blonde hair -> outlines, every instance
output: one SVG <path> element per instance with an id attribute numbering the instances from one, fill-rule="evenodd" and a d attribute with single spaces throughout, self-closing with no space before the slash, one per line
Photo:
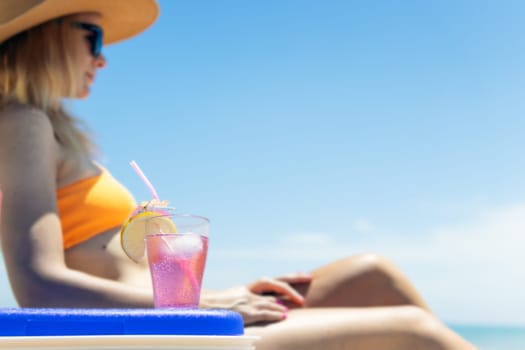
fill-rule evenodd
<path id="1" fill-rule="evenodd" d="M 75 59 L 78 53 L 71 49 L 77 47 L 74 43 L 75 38 L 63 18 L 49 21 L 19 34 L 0 44 L 0 109 L 11 103 L 18 103 L 30 105 L 44 111 L 52 123 L 57 141 L 68 149 L 88 154 L 94 152 L 94 146 L 84 129 L 80 128 L 80 122 L 74 117 L 65 111 L 61 100 L 65 97 L 75 97 L 78 84 L 75 77 Z"/>

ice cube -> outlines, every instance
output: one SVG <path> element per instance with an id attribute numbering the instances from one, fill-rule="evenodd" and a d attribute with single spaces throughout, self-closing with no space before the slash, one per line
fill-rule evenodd
<path id="1" fill-rule="evenodd" d="M 199 234 L 183 234 L 178 237 L 173 241 L 171 245 L 172 249 L 179 257 L 187 259 L 191 258 L 195 254 L 201 252 L 203 248 L 203 244 Z"/>

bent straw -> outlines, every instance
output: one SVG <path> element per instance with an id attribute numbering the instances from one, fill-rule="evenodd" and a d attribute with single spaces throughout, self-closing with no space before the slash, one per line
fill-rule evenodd
<path id="1" fill-rule="evenodd" d="M 133 159 L 130 163 L 131 166 L 146 185 L 155 200 L 160 200 L 158 195 L 154 187 L 135 161 Z M 177 264 L 182 268 L 189 279 L 193 289 L 201 291 L 200 290 L 199 282 L 196 277 L 192 272 L 190 268 L 186 262 L 177 261 Z M 162 241 L 166 244 L 171 252 L 174 252 L 171 246 L 165 239 L 165 237 L 161 237 Z"/>
<path id="2" fill-rule="evenodd" d="M 135 171 L 145 184 L 148 188 L 154 199 L 159 200 L 159 197 L 155 189 L 151 183 L 134 160 L 133 159 L 130 163 L 130 164 Z"/>
<path id="3" fill-rule="evenodd" d="M 154 187 L 149 180 L 145 175 L 138 165 L 133 159 L 130 163 L 130 164 L 135 171 L 145 184 L 148 188 L 150 192 L 155 200 L 160 200 L 158 195 Z M 171 248 L 167 242 L 165 240 L 163 236 L 162 239 L 167 244 L 171 251 Z M 162 229 L 161 232 L 162 234 Z"/>

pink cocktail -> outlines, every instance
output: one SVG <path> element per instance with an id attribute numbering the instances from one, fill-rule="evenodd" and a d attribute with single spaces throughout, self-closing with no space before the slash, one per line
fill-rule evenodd
<path id="1" fill-rule="evenodd" d="M 208 247 L 208 220 L 202 217 L 187 215 L 171 215 L 164 216 L 175 224 L 174 232 L 159 232 L 154 229 L 146 237 L 146 248 L 153 286 L 155 308 L 167 307 L 178 308 L 193 308 L 199 306 L 200 294 Z M 158 222 L 158 219 L 150 218 L 153 223 Z"/>

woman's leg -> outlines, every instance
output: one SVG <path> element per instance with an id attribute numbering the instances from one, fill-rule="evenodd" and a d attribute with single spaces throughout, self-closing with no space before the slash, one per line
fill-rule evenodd
<path id="1" fill-rule="evenodd" d="M 339 260 L 316 270 L 312 272 L 313 278 L 311 283 L 294 285 L 306 298 L 306 307 L 353 307 L 407 305 L 415 305 L 429 311 L 429 308 L 421 296 L 403 273 L 390 262 L 384 258 L 374 254 L 362 254 Z"/>
<path id="2" fill-rule="evenodd" d="M 246 328 L 246 334 L 262 336 L 256 344 L 257 350 L 360 350 L 378 349 L 387 350 L 445 350 L 449 349 L 460 350 L 475 350 L 474 346 L 465 341 L 438 321 L 434 316 L 418 307 L 412 306 L 395 306 L 391 307 L 363 308 L 312 308 L 290 310 L 287 320 L 263 326 L 251 326 Z"/>

